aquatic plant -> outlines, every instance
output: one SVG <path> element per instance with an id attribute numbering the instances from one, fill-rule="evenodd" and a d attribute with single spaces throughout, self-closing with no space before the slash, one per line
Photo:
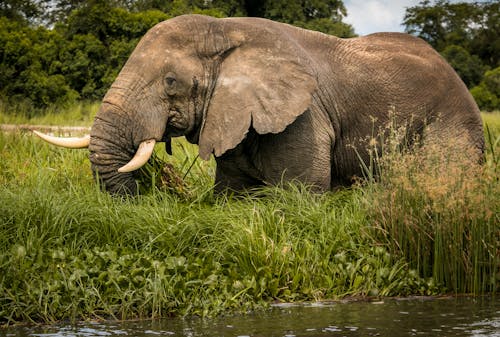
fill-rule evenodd
<path id="1" fill-rule="evenodd" d="M 51 147 L 27 134 L 0 134 L 0 318 L 3 325 L 18 321 L 49 322 L 64 319 L 159 317 L 174 315 L 215 315 L 229 311 L 245 311 L 266 307 L 270 302 L 307 301 L 343 298 L 347 296 L 403 296 L 415 294 L 431 295 L 452 292 L 499 292 L 498 268 L 500 268 L 498 166 L 499 135 L 493 131 L 490 135 L 486 165 L 478 170 L 455 173 L 458 180 L 448 181 L 449 173 L 428 178 L 415 171 L 421 163 L 417 158 L 393 158 L 400 166 L 383 172 L 381 179 L 347 189 L 321 195 L 310 193 L 306 186 L 292 185 L 282 188 L 265 188 L 247 195 L 214 197 L 211 186 L 215 163 L 197 160 L 194 147 L 182 141 L 173 143 L 174 156 L 168 157 L 169 166 L 165 172 L 166 152 L 159 147 L 143 178 L 144 196 L 122 200 L 99 191 L 90 173 L 87 153 Z"/>

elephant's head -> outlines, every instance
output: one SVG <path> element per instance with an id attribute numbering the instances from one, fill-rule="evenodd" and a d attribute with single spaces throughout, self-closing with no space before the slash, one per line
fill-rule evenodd
<path id="1" fill-rule="evenodd" d="M 250 127 L 260 134 L 281 132 L 309 107 L 316 83 L 306 54 L 295 45 L 292 38 L 283 39 L 285 32 L 265 26 L 275 24 L 269 21 L 245 19 L 216 19 L 197 15 L 178 17 L 161 23 L 152 28 L 141 40 L 105 96 L 91 130 L 89 149 L 92 168 L 108 191 L 115 193 L 136 193 L 137 189 L 133 173 L 149 159 L 155 142 L 167 141 L 167 152 L 171 137 L 184 135 L 190 142 L 199 144 L 199 155 L 205 160 L 212 154 L 219 156 L 238 145 L 244 138 Z"/>

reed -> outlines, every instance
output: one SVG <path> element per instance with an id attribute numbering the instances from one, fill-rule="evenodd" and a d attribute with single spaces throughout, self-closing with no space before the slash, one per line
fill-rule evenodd
<path id="1" fill-rule="evenodd" d="M 370 219 L 376 240 L 385 240 L 388 244 L 391 253 L 404 257 L 411 267 L 417 270 L 422 277 L 430 277 L 451 292 L 458 293 L 471 293 L 494 292 L 498 289 L 500 260 L 500 195 L 498 151 L 500 147 L 500 135 L 497 123 L 486 123 L 487 152 L 485 164 L 477 166 L 476 157 L 455 144 L 443 144 L 420 148 L 416 151 L 400 151 L 391 145 L 391 139 L 383 157 L 374 159 L 378 180 L 372 183 L 364 190 Z"/>

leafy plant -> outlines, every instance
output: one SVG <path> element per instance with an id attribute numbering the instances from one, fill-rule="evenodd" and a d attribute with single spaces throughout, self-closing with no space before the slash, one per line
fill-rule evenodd
<path id="1" fill-rule="evenodd" d="M 213 196 L 214 163 L 196 159 L 197 148 L 183 141 L 173 141 L 173 157 L 158 148 L 144 180 L 146 194 L 125 200 L 113 197 L 99 190 L 91 176 L 87 152 L 53 148 L 27 133 L 0 134 L 0 308 L 1 324 L 22 321 L 51 322 L 55 320 L 153 318 L 174 315 L 212 315 L 263 308 L 275 301 L 291 302 L 339 299 L 348 296 L 402 296 L 418 294 L 432 295 L 452 292 L 497 293 L 500 289 L 498 275 L 500 264 L 499 175 L 497 154 L 499 150 L 498 118 L 493 114 L 484 114 L 489 126 L 489 142 L 485 165 L 476 168 L 433 159 L 432 155 L 426 160 L 410 152 L 402 157 L 399 152 L 373 163 L 380 166 L 378 179 L 352 188 L 319 195 L 300 185 L 286 185 L 281 188 L 268 187 L 240 196 Z M 160 176 L 164 174 L 171 180 L 162 187 Z M 173 170 L 161 173 L 165 166 Z"/>

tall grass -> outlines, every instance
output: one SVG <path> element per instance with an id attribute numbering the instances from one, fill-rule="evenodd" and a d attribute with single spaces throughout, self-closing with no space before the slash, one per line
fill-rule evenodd
<path id="1" fill-rule="evenodd" d="M 460 173 L 454 182 L 440 181 L 450 175 L 427 178 L 417 170 L 420 162 L 401 158 L 395 161 L 400 165 L 387 171 L 380 180 L 341 191 L 320 195 L 312 193 L 304 186 L 291 185 L 286 188 L 267 188 L 237 198 L 230 196 L 214 197 L 211 186 L 214 174 L 214 163 L 196 159 L 196 148 L 182 141 L 174 142 L 172 158 L 159 146 L 156 157 L 144 170 L 143 196 L 126 200 L 114 198 L 99 190 L 92 178 L 86 152 L 54 148 L 25 133 L 0 135 L 0 321 L 7 324 L 16 321 L 51 321 L 63 319 L 157 317 L 172 315 L 213 315 L 230 310 L 245 311 L 264 307 L 273 301 L 297 301 L 335 299 L 351 296 L 390 296 L 455 292 L 498 292 L 500 282 L 498 161 L 489 149 L 485 166 L 473 172 Z M 498 151 L 500 133 L 494 131 L 490 138 L 496 141 L 489 147 Z"/>
<path id="2" fill-rule="evenodd" d="M 371 212 L 372 223 L 378 235 L 389 242 L 391 252 L 404 256 L 412 268 L 416 268 L 421 276 L 434 278 L 437 283 L 446 285 L 447 289 L 454 292 L 471 292 L 494 291 L 499 281 L 496 274 L 500 265 L 500 190 L 498 182 L 498 170 L 491 165 L 492 159 L 484 167 L 466 166 L 451 162 L 426 161 L 407 155 L 397 161 L 391 161 L 392 165 L 389 174 L 387 166 L 379 184 L 372 185 L 367 194 L 367 199 Z"/>
<path id="3" fill-rule="evenodd" d="M 498 151 L 500 144 L 500 118 L 496 121 L 490 118 L 485 126 L 487 143 L 486 163 L 477 166 L 477 156 L 470 153 L 454 141 L 432 146 L 419 147 L 417 151 L 400 151 L 393 141 L 398 136 L 392 135 L 385 141 L 386 150 L 383 157 L 374 160 L 378 177 L 377 182 L 371 183 L 364 191 L 375 236 L 388 242 L 391 253 L 401 256 L 424 277 L 432 277 L 437 283 L 445 286 L 448 291 L 479 293 L 485 291 L 496 291 L 500 280 L 500 195 Z"/>
<path id="4" fill-rule="evenodd" d="M 44 125 L 77 126 L 90 126 L 101 103 L 95 102 L 79 102 L 67 107 L 48 107 L 42 110 L 33 110 L 31 105 L 25 105 L 21 104 L 14 106 L 8 104 L 0 99 L 0 124 L 23 124 Z"/>

